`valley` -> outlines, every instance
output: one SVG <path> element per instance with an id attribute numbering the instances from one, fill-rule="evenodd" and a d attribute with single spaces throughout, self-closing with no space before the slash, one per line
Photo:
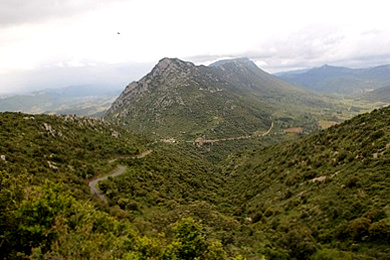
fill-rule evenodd
<path id="1" fill-rule="evenodd" d="M 389 259 L 388 243 L 390 239 L 390 209 L 388 164 L 390 160 L 390 110 L 385 99 L 368 99 L 318 94 L 286 82 L 261 70 L 247 58 L 220 61 L 208 66 L 199 66 L 177 59 L 164 58 L 143 78 L 128 85 L 112 104 L 102 118 L 80 117 L 73 115 L 26 114 L 18 112 L 0 112 L 0 259 L 234 259 L 238 260 L 273 259 Z"/>

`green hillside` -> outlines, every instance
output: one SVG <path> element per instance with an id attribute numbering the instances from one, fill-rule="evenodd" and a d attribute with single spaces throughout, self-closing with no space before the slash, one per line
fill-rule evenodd
<path id="1" fill-rule="evenodd" d="M 0 154 L 2 158 L 0 162 L 0 169 L 4 170 L 11 174 L 28 173 L 34 177 L 34 182 L 38 183 L 45 179 L 49 179 L 56 182 L 79 186 L 83 190 L 87 190 L 84 184 L 87 179 L 110 170 L 114 167 L 109 164 L 107 160 L 121 156 L 130 156 L 136 154 L 145 149 L 143 144 L 147 143 L 144 138 L 133 134 L 107 122 L 89 118 L 81 118 L 69 115 L 65 116 L 33 115 L 6 112 L 8 113 L 0 113 Z"/>
<path id="2" fill-rule="evenodd" d="M 18 113 L 0 113 L 0 249 L 0 258 L 5 259 L 195 259 L 234 259 L 235 252 L 226 252 L 224 246 L 199 219 L 177 215 L 159 232 L 149 228 L 148 220 L 139 220 L 140 213 L 151 218 L 144 211 L 149 207 L 164 202 L 160 208 L 167 209 L 176 202 L 184 206 L 192 202 L 199 202 L 204 199 L 215 201 L 220 197 L 218 189 L 223 180 L 212 165 L 194 152 L 182 153 L 156 148 L 147 160 L 133 158 L 138 154 L 150 148 L 146 139 L 105 121 L 68 116 L 29 115 Z M 97 197 L 91 195 L 88 183 L 95 177 L 112 173 L 118 164 L 127 165 L 127 172 L 120 191 L 121 199 L 114 189 L 110 190 L 106 183 L 101 184 L 102 189 L 106 194 L 110 204 L 106 204 Z M 132 183 L 128 186 L 126 180 L 135 174 L 137 180 L 146 180 L 151 177 L 154 182 L 140 181 Z M 172 189 L 172 196 L 163 198 L 155 187 L 159 187 L 161 192 Z M 161 173 L 166 180 L 155 180 L 153 174 Z M 198 192 L 193 185 L 198 182 L 203 188 Z M 137 199 L 128 198 L 132 194 L 137 194 Z M 167 177 L 172 171 L 172 179 Z M 166 184 L 161 186 L 161 181 Z"/>
<path id="3" fill-rule="evenodd" d="M 389 149 L 390 145 L 390 109 L 386 108 L 367 114 L 361 115 L 317 134 L 306 137 L 290 143 L 285 143 L 229 159 L 224 167 L 223 173 L 228 177 L 228 186 L 232 188 L 230 200 L 233 209 L 238 210 L 235 214 L 243 218 L 250 218 L 252 228 L 258 236 L 251 239 L 261 251 L 273 259 L 291 258 L 304 259 L 374 259 L 386 259 L 390 257 L 388 249 L 390 210 L 389 206 L 390 201 L 388 184 L 390 180 L 388 170 L 390 159 Z"/>

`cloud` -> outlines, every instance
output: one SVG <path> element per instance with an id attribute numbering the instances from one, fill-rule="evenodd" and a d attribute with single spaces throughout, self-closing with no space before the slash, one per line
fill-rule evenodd
<path id="1" fill-rule="evenodd" d="M 113 89 L 122 89 L 134 79 L 139 79 L 152 69 L 154 64 L 144 63 L 119 64 L 95 63 L 91 65 L 83 64 L 85 66 L 69 66 L 70 64 L 59 63 L 51 66 L 45 66 L 38 69 L 27 71 L 19 71 L 11 73 L 9 77 L 2 77 L 2 80 L 0 88 L 0 94 L 22 92 L 29 92 L 46 88 L 57 88 L 66 87 L 72 85 L 81 85 L 85 84 L 92 85 L 103 85 Z"/>
<path id="2" fill-rule="evenodd" d="M 56 19 L 75 16 L 85 13 L 87 11 L 91 11 L 103 8 L 106 8 L 116 2 L 123 2 L 126 0 L 113 0 L 109 1 L 101 0 L 84 0 L 80 1 L 66 0 L 2 0 L 0 3 L 0 27 L 5 27 L 14 25 L 18 25 L 30 23 L 40 23 L 52 19 Z"/>
<path id="3" fill-rule="evenodd" d="M 387 55 L 390 54 L 390 31 L 387 25 L 387 8 L 381 7 L 382 1 L 372 0 L 369 5 L 354 1 L 330 0 L 322 3 L 306 0 L 287 1 L 283 0 L 266 1 L 246 0 L 235 1 L 209 0 L 186 1 L 174 0 L 81 0 L 1 0 L 0 5 L 0 73 L 2 77 L 0 88 L 7 88 L 11 85 L 25 86 L 56 84 L 53 79 L 63 82 L 79 80 L 84 82 L 81 73 L 86 73 L 86 78 L 92 78 L 92 72 L 97 73 L 96 77 L 103 80 L 102 75 L 112 78 L 101 69 L 119 64 L 147 63 L 151 66 L 164 57 L 175 57 L 199 64 L 209 64 L 219 59 L 242 57 L 249 57 L 268 72 L 320 66 L 326 63 L 332 65 L 347 65 L 364 67 L 365 64 L 378 65 L 388 61 Z M 48 72 L 57 74 L 52 79 L 47 76 Z M 55 63 L 58 70 L 47 70 Z M 112 73 L 122 78 L 126 73 Z M 128 73 L 127 81 L 135 79 Z M 106 67 L 100 64 L 111 64 Z"/>

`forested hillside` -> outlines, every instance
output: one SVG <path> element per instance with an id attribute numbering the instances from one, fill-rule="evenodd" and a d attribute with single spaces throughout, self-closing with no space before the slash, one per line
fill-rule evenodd
<path id="1" fill-rule="evenodd" d="M 147 232 L 134 222 L 133 211 L 139 207 L 139 211 L 151 203 L 157 203 L 160 199 L 157 193 L 150 201 L 147 193 L 153 189 L 149 183 L 142 184 L 141 190 L 136 190 L 141 198 L 147 195 L 137 206 L 137 202 L 122 200 L 119 204 L 111 202 L 111 194 L 109 206 L 90 193 L 88 182 L 96 176 L 108 174 L 113 171 L 119 162 L 138 165 L 137 155 L 146 150 L 148 140 L 104 121 L 70 116 L 29 115 L 18 113 L 0 113 L 0 136 L 1 140 L 0 153 L 0 258 L 5 259 L 193 259 L 197 257 L 204 259 L 227 259 L 233 257 L 233 253 L 227 254 L 221 242 L 215 238 L 204 236 L 210 233 L 199 220 L 179 216 L 164 229 L 165 233 Z M 185 181 L 178 181 L 181 186 L 176 192 L 181 192 L 189 187 L 192 181 L 197 181 L 198 177 L 185 176 L 191 171 L 195 174 L 202 172 L 208 174 L 213 172 L 213 167 L 207 171 L 208 163 L 197 169 L 189 165 L 186 173 L 181 173 Z M 178 167 L 182 162 L 160 154 L 160 165 L 151 163 L 150 167 L 161 167 L 166 175 L 171 167 Z M 215 198 L 212 186 L 216 187 L 222 181 L 216 178 L 206 186 L 209 194 L 191 194 L 191 201 L 203 196 Z M 168 187 L 174 187 L 173 181 Z"/>
<path id="2" fill-rule="evenodd" d="M 150 143 L 146 139 L 103 121 L 66 116 L 34 116 L 16 113 L 1 114 L 1 174 L 0 183 L 1 211 L 1 257 L 7 259 L 195 259 L 230 259 L 242 255 L 249 259 L 384 259 L 390 258 L 387 248 L 390 237 L 389 181 L 388 170 L 390 140 L 390 108 L 384 108 L 357 117 L 318 133 L 267 147 L 250 145 L 250 140 L 232 140 L 238 144 L 244 141 L 243 150 L 228 156 L 217 164 L 204 155 L 204 149 L 193 144 L 181 143 Z M 125 168 L 125 173 L 100 182 L 98 186 L 108 202 L 90 194 L 88 184 L 94 177 L 112 173 L 118 165 Z M 141 158 L 135 156 L 147 150 L 153 151 Z"/>
<path id="3" fill-rule="evenodd" d="M 13 174 L 23 173 L 27 172 L 34 177 L 34 182 L 38 183 L 45 179 L 49 179 L 58 182 L 80 186 L 80 189 L 87 190 L 83 185 L 87 179 L 110 170 L 113 166 L 109 164 L 107 160 L 120 156 L 130 156 L 138 153 L 144 149 L 145 139 L 104 121 L 87 118 L 81 118 L 69 115 L 65 116 L 31 115 L 19 113 L 0 113 L 0 124 L 1 138 L 0 154 L 2 158 L 0 162 L 1 169 Z"/>
<path id="4" fill-rule="evenodd" d="M 389 179 L 388 169 L 390 160 L 389 150 L 390 146 L 390 109 L 386 108 L 367 114 L 361 115 L 317 134 L 305 137 L 290 143 L 284 143 L 264 149 L 228 159 L 223 171 L 232 190 L 231 205 L 235 207 L 237 216 L 251 219 L 253 230 L 264 234 L 267 242 L 260 242 L 262 236 L 258 235 L 253 241 L 271 258 L 324 259 L 389 259 L 388 244 L 390 238 Z"/>

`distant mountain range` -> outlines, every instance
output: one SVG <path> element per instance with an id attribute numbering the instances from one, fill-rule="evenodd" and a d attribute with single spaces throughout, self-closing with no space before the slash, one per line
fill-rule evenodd
<path id="1" fill-rule="evenodd" d="M 119 89 L 110 89 L 105 86 L 93 85 L 80 85 L 78 86 L 70 86 L 65 88 L 55 89 L 47 89 L 26 94 L 7 96 L 0 99 L 0 112 L 11 111 L 30 113 L 34 114 L 43 113 L 47 114 L 51 113 L 62 114 L 75 114 L 81 116 L 85 116 L 98 115 L 107 109 L 119 94 L 121 90 Z"/>
<path id="2" fill-rule="evenodd" d="M 280 78 L 293 84 L 299 85 L 311 90 L 324 93 L 331 93 L 347 95 L 354 95 L 380 88 L 386 86 L 390 86 L 390 65 L 384 65 L 371 68 L 356 69 L 352 69 L 344 67 L 338 67 L 326 65 L 320 67 L 302 71 L 282 72 L 275 75 Z"/>
<path id="3" fill-rule="evenodd" d="M 192 137 L 204 135 L 215 137 L 227 137 L 241 135 L 249 135 L 257 131 L 266 131 L 275 119 L 290 116 L 294 117 L 314 108 L 325 107 L 329 105 L 317 95 L 295 86 L 265 72 L 257 67 L 253 62 L 246 58 L 220 61 L 209 66 L 196 66 L 192 63 L 176 59 L 164 58 L 145 76 L 139 81 L 129 84 L 107 112 L 105 118 L 122 124 L 134 131 L 146 133 L 153 133 L 162 137 L 176 137 L 181 136 Z M 292 125 L 295 119 L 291 118 Z"/>

